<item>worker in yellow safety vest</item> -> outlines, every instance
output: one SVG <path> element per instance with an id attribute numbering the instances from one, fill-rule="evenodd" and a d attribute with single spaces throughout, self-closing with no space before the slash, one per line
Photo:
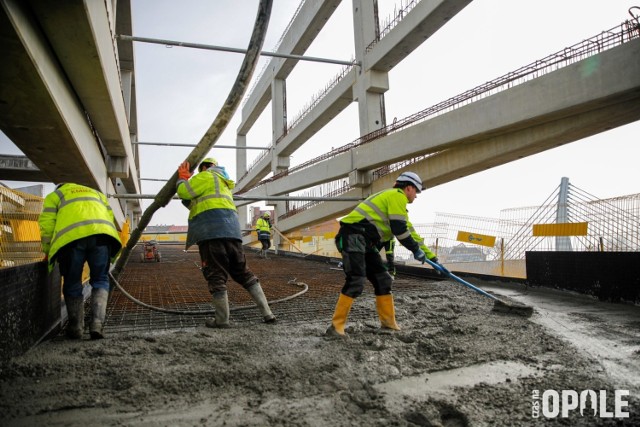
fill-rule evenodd
<path id="1" fill-rule="evenodd" d="M 346 276 L 345 283 L 338 298 L 331 325 L 326 332 L 331 335 L 345 336 L 346 321 L 354 299 L 361 295 L 367 278 L 372 282 L 376 299 L 376 308 L 383 328 L 399 330 L 395 317 L 395 309 L 391 290 L 393 281 L 382 260 L 380 250 L 383 244 L 394 237 L 411 252 L 416 260 L 423 262 L 427 258 L 437 263 L 438 259 L 423 242 L 421 238 L 410 230 L 406 204 L 413 202 L 422 189 L 422 181 L 418 175 L 412 172 L 403 172 L 397 179 L 393 188 L 381 191 L 370 196 L 340 221 L 340 229 L 336 237 L 336 245 L 343 258 L 344 271 Z"/>
<path id="2" fill-rule="evenodd" d="M 215 158 L 205 158 L 198 167 L 199 173 L 192 177 L 189 162 L 183 162 L 178 169 L 177 194 L 190 210 L 188 222 L 186 249 L 194 244 L 198 244 L 204 278 L 208 284 L 208 291 L 212 294 L 216 317 L 205 320 L 206 327 L 217 328 L 229 328 L 229 305 L 226 283 L 229 276 L 247 290 L 260 310 L 266 323 L 274 323 L 277 319 L 272 313 L 258 278 L 247 268 L 237 210 L 233 200 L 232 190 L 236 183 L 230 179 L 224 167 L 219 166 Z"/>
<path id="3" fill-rule="evenodd" d="M 267 258 L 267 251 L 271 245 L 270 239 L 271 237 L 271 228 L 270 215 L 267 211 L 256 221 L 256 230 L 258 238 L 262 245 L 262 249 L 260 251 L 260 256 L 266 258 Z"/>
<path id="4" fill-rule="evenodd" d="M 63 183 L 56 186 L 55 190 L 46 196 L 38 221 L 41 235 L 42 247 L 50 272 L 57 260 L 63 281 L 63 294 L 68 316 L 67 337 L 74 339 L 81 339 L 84 329 L 84 301 L 82 287 L 82 278 L 84 263 L 88 264 L 90 272 L 92 319 L 90 326 L 90 339 L 99 339 L 104 337 L 103 330 L 110 285 L 108 276 L 110 265 L 120 251 L 122 246 L 113 213 L 105 195 L 99 191 L 89 187 L 72 183 Z"/>

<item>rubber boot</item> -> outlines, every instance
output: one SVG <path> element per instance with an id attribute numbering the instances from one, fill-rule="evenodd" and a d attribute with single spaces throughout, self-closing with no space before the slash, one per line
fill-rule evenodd
<path id="1" fill-rule="evenodd" d="M 73 339 L 81 339 L 83 334 L 84 326 L 84 302 L 83 297 L 71 297 L 65 299 L 68 317 L 68 323 L 66 331 L 66 337 Z"/>
<path id="2" fill-rule="evenodd" d="M 92 340 L 100 339 L 104 338 L 103 327 L 106 316 L 106 311 L 109 293 L 108 290 L 100 288 L 93 288 L 91 297 L 92 319 L 90 326 L 90 335 Z"/>
<path id="3" fill-rule="evenodd" d="M 395 330 L 400 330 L 400 327 L 397 325 L 395 317 L 395 310 L 393 298 L 393 294 L 384 295 L 376 296 L 376 306 L 382 327 L 383 328 Z"/>
<path id="4" fill-rule="evenodd" d="M 252 298 L 262 313 L 263 317 L 265 323 L 276 323 L 276 318 L 271 311 L 264 293 L 259 282 L 255 283 L 257 284 L 251 286 L 247 290 L 250 294 Z"/>
<path id="5" fill-rule="evenodd" d="M 229 308 L 228 295 L 227 291 L 222 291 L 214 293 L 213 298 L 213 305 L 215 309 L 215 317 L 206 319 L 205 325 L 210 328 L 229 328 L 229 318 L 230 312 Z"/>
<path id="6" fill-rule="evenodd" d="M 347 319 L 349 313 L 354 300 L 354 298 L 345 295 L 340 293 L 335 309 L 332 320 L 332 324 L 325 333 L 331 335 L 346 336 L 345 331 L 345 327 Z"/>

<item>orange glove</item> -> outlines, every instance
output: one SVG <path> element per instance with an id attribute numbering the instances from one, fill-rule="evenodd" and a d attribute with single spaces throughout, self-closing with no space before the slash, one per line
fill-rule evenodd
<path id="1" fill-rule="evenodd" d="M 190 171 L 190 167 L 189 162 L 185 161 L 179 166 L 178 171 L 178 175 L 179 179 L 185 180 L 189 180 L 190 179 L 192 175 Z"/>

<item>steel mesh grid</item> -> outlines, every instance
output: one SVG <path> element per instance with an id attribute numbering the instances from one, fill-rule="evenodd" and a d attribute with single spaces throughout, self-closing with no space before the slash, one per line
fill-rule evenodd
<path id="1" fill-rule="evenodd" d="M 303 288 L 290 282 L 294 280 L 308 284 L 308 291 L 299 297 L 270 305 L 279 322 L 292 323 L 325 319 L 330 322 L 338 295 L 344 282 L 344 273 L 329 264 L 293 257 L 272 256 L 265 260 L 248 251 L 246 255 L 249 268 L 258 276 L 268 300 L 273 301 L 293 295 Z M 129 262 L 118 280 L 123 288 L 135 298 L 147 304 L 163 308 L 184 311 L 199 311 L 212 310 L 211 299 L 206 283 L 199 268 L 199 256 L 197 251 L 184 252 L 180 247 L 171 245 L 158 248 L 162 254 L 162 262 L 140 262 L 139 249 L 133 251 Z M 186 329 L 202 326 L 207 315 L 203 314 L 183 315 L 154 311 L 130 301 L 121 291 L 114 289 L 108 305 L 105 333 Z M 228 289 L 232 323 L 259 323 L 262 318 L 247 292 L 239 285 L 230 279 L 227 285 Z M 362 299 L 351 308 L 350 319 L 357 320 L 377 319 L 373 302 L 371 285 L 367 285 Z M 419 280 L 397 280 L 393 290 L 397 295 L 409 293 L 420 289 Z"/>

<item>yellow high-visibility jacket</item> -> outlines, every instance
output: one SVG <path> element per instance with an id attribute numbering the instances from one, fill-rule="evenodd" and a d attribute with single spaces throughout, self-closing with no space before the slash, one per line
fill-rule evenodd
<path id="1" fill-rule="evenodd" d="M 79 184 L 65 183 L 47 196 L 44 201 L 43 210 L 38 219 L 40 229 L 43 252 L 48 255 L 50 271 L 54 265 L 55 257 L 60 248 L 74 241 L 87 236 L 102 234 L 109 236 L 113 239 L 111 254 L 113 260 L 119 252 L 122 246 L 118 231 L 116 227 L 114 215 L 105 195 L 99 191 Z"/>
<path id="2" fill-rule="evenodd" d="M 176 184 L 178 196 L 187 204 L 190 210 L 188 222 L 189 226 L 186 243 L 187 250 L 191 245 L 204 241 L 214 239 L 227 239 L 242 240 L 237 210 L 233 200 L 232 190 L 235 186 L 235 182 L 227 177 L 223 168 L 212 167 L 195 175 L 188 180 L 179 179 Z"/>
<path id="3" fill-rule="evenodd" d="M 235 187 L 235 182 L 215 172 L 215 168 L 211 168 L 195 175 L 187 181 L 183 180 L 178 180 L 176 187 L 178 196 L 182 199 L 191 201 L 189 207 L 190 211 L 189 218 L 190 219 L 203 212 L 210 209 L 230 209 L 236 211 L 236 207 L 233 201 L 233 195 L 231 190 Z"/>
<path id="4" fill-rule="evenodd" d="M 266 220 L 263 218 L 259 218 L 256 223 L 256 228 L 259 232 L 260 231 L 270 232 L 271 226 L 270 221 Z"/>
<path id="5" fill-rule="evenodd" d="M 345 224 L 355 224 L 365 222 L 372 224 L 376 228 L 380 242 L 386 242 L 390 240 L 395 236 L 401 244 L 413 253 L 419 248 L 423 250 L 429 259 L 435 256 L 431 251 L 425 251 L 423 240 L 410 225 L 407 209 L 408 200 L 402 189 L 394 188 L 381 191 L 370 196 L 365 200 L 357 205 L 355 209 L 339 221 Z"/>

